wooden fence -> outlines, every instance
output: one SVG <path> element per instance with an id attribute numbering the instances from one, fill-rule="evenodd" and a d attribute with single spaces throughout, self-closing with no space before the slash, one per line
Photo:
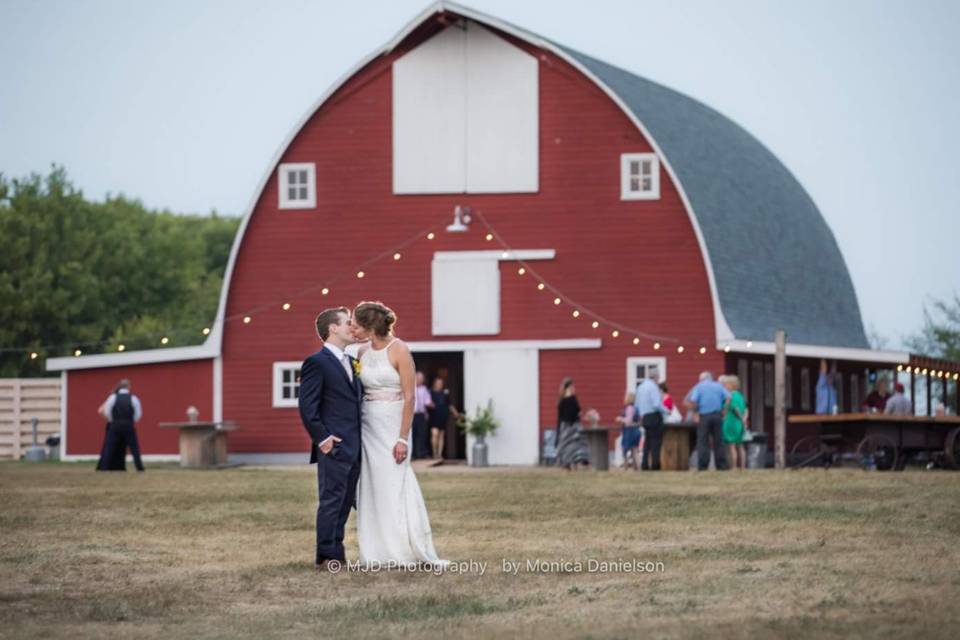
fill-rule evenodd
<path id="1" fill-rule="evenodd" d="M 62 382 L 58 378 L 16 379 L 0 378 L 0 459 L 20 459 L 26 449 L 32 445 L 32 418 L 38 418 L 38 444 L 43 446 L 46 438 L 51 435 L 60 435 Z"/>

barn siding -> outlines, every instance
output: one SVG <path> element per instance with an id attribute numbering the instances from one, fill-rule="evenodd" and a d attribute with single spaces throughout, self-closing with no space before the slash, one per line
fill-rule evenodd
<path id="1" fill-rule="evenodd" d="M 276 173 L 268 180 L 249 221 L 230 284 L 227 317 L 273 301 L 276 309 L 255 315 L 252 324 L 228 323 L 225 329 L 223 416 L 238 422 L 242 430 L 230 438 L 232 452 L 281 452 L 306 450 L 308 441 L 294 409 L 271 409 L 271 374 L 273 361 L 301 359 L 319 347 L 312 325 L 315 314 L 327 305 L 354 305 L 363 299 L 381 299 L 398 312 L 397 334 L 408 341 L 431 340 L 430 265 L 434 251 L 493 249 L 477 220 L 467 234 L 444 233 L 456 204 L 479 209 L 515 248 L 554 248 L 557 258 L 534 266 L 567 295 L 604 316 L 651 333 L 678 337 L 688 346 L 685 354 L 655 352 L 649 340 L 635 348 L 624 335 L 617 339 L 572 317 L 567 306 L 554 307 L 550 293 L 538 293 L 530 276 L 516 276 L 516 263 L 501 262 L 502 333 L 490 339 L 505 340 L 604 337 L 603 349 L 578 352 L 541 352 L 540 425 L 555 423 L 556 389 L 563 374 L 576 376 L 583 406 L 596 406 L 607 423 L 619 409 L 624 385 L 625 358 L 630 355 L 666 355 L 674 395 L 682 396 L 702 368 L 722 366 L 722 353 L 697 354 L 699 345 L 713 346 L 714 322 L 708 280 L 697 240 L 675 186 L 661 166 L 661 199 L 654 201 L 620 201 L 620 153 L 653 150 L 623 112 L 593 83 L 552 54 L 519 43 L 540 60 L 540 192 L 531 194 L 393 196 L 391 161 L 391 57 L 374 61 L 348 81 L 308 120 L 280 161 L 317 163 L 317 209 L 278 211 Z M 360 262 L 431 225 L 437 240 L 418 242 L 404 250 L 401 262 L 386 260 L 367 268 L 363 281 L 350 272 Z M 331 296 L 283 294 L 328 285 Z M 290 312 L 279 309 L 283 301 L 293 304 Z"/>
<path id="2" fill-rule="evenodd" d="M 96 411 L 122 378 L 130 379 L 132 392 L 140 398 L 143 410 L 142 420 L 136 424 L 142 454 L 179 454 L 177 429 L 159 429 L 158 422 L 185 422 L 187 406 L 193 405 L 198 409 L 200 420 L 212 420 L 213 378 L 212 360 L 187 361 L 68 371 L 67 376 L 67 391 L 68 395 L 66 455 L 98 455 L 102 446 L 105 422 Z"/>

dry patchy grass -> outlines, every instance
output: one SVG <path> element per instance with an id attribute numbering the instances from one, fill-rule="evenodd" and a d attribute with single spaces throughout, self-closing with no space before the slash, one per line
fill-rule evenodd
<path id="1" fill-rule="evenodd" d="M 638 634 L 660 637 L 955 637 L 960 591 L 960 474 L 936 472 L 874 473 L 840 470 L 791 472 L 630 474 L 622 472 L 565 474 L 554 469 L 432 470 L 419 473 L 441 556 L 487 563 L 486 573 L 433 575 L 402 572 L 317 574 L 312 567 L 315 478 L 311 470 L 241 468 L 221 471 L 185 471 L 169 466 L 151 467 L 146 474 L 94 474 L 89 465 L 1 463 L 0 468 L 0 636 L 17 637 L 345 637 L 621 637 Z M 502 572 L 502 559 L 516 560 L 639 559 L 664 563 L 663 573 Z M 348 554 L 356 558 L 352 521 L 348 526 Z"/>

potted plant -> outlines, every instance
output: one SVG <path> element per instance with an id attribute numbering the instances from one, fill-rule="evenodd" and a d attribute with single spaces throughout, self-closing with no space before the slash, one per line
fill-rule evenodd
<path id="1" fill-rule="evenodd" d="M 472 466 L 479 467 L 488 466 L 487 457 L 487 445 L 485 441 L 486 436 L 491 435 L 498 429 L 500 425 L 493 412 L 493 403 L 492 399 L 487 402 L 486 408 L 477 407 L 475 417 L 470 418 L 465 415 L 461 415 L 457 422 L 457 426 L 463 430 L 466 434 L 474 437 L 475 441 L 473 447 Z"/>

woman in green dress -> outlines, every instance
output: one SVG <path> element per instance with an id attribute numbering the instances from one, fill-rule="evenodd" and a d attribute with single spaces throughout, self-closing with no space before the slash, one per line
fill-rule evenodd
<path id="1" fill-rule="evenodd" d="M 745 399 L 740 390 L 740 380 L 735 374 L 721 377 L 721 382 L 731 394 L 725 407 L 722 428 L 722 435 L 723 441 L 727 446 L 727 452 L 730 468 L 746 469 L 746 457 L 744 443 L 744 433 L 748 422 L 749 412 L 746 407 Z"/>

